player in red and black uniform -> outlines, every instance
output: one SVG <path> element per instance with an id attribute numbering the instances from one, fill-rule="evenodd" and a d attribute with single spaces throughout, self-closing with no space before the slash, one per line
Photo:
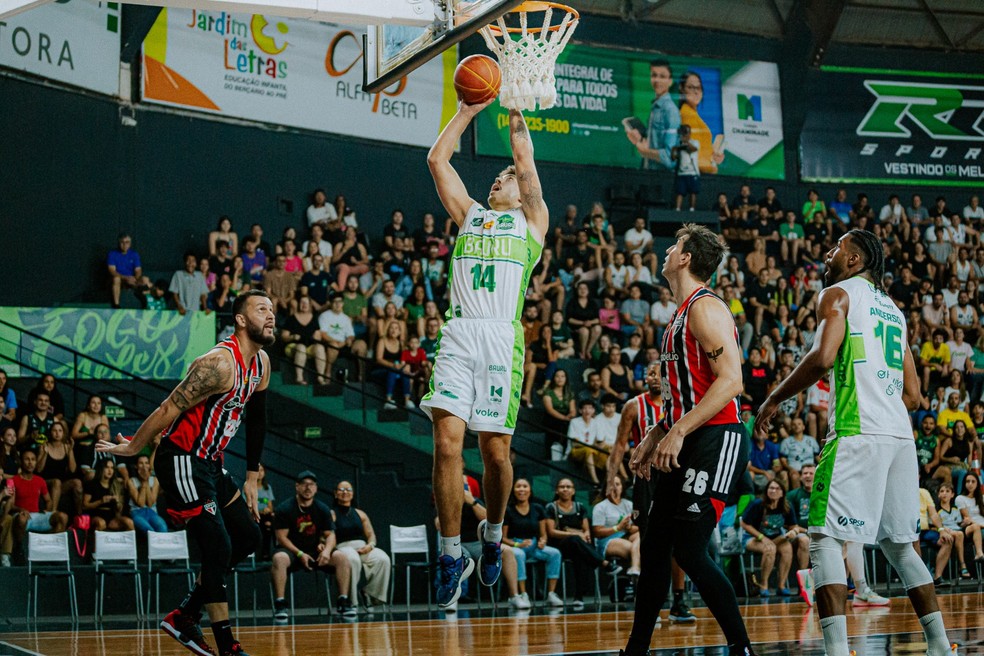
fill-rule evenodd
<path id="1" fill-rule="evenodd" d="M 265 390 L 269 382 L 270 360 L 262 348 L 274 343 L 275 315 L 272 302 L 263 291 L 250 291 L 238 296 L 232 306 L 236 332 L 193 362 L 185 379 L 176 387 L 166 400 L 147 418 L 130 441 L 119 444 L 101 441 L 96 449 L 125 456 L 135 455 L 156 435 L 165 433 L 155 455 L 155 472 L 166 497 L 167 510 L 175 524 L 184 525 L 201 550 L 202 566 L 196 585 L 183 602 L 163 620 L 160 627 L 190 651 L 201 656 L 215 655 L 198 626 L 203 605 L 207 611 L 220 655 L 246 655 L 230 628 L 225 581 L 226 572 L 256 549 L 261 539 L 257 498 L 257 473 L 263 446 L 265 427 Z M 241 489 L 223 466 L 223 450 L 237 431 L 245 410 L 247 478 Z"/>
<path id="2" fill-rule="evenodd" d="M 640 444 L 663 417 L 662 386 L 660 376 L 661 362 L 653 362 L 647 366 L 645 379 L 647 391 L 629 400 L 622 409 L 616 440 L 608 460 L 606 495 L 612 495 L 615 478 L 627 451 L 630 458 L 632 451 Z M 641 539 L 645 540 L 650 509 L 657 477 L 647 480 L 635 474 L 633 482 L 633 507 L 632 522 L 638 527 Z M 673 601 L 668 615 L 672 621 L 685 623 L 694 622 L 696 618 L 684 600 L 685 586 L 685 575 L 674 559 L 672 566 Z"/>
<path id="3" fill-rule="evenodd" d="M 677 242 L 668 249 L 662 273 L 679 305 L 664 334 L 661 367 L 665 416 L 635 450 L 630 465 L 635 474 L 649 480 L 652 466 L 661 472 L 655 484 L 649 527 L 641 545 L 642 571 L 637 589 L 635 617 L 625 656 L 640 656 L 647 653 L 655 622 L 670 586 L 672 557 L 690 577 L 725 634 L 730 654 L 746 656 L 753 654 L 734 591 L 728 579 L 708 555 L 708 542 L 724 508 L 747 468 L 747 434 L 740 421 L 737 397 L 743 388 L 737 330 L 728 305 L 705 286 L 727 251 L 720 237 L 704 227 L 687 223 L 677 232 Z"/>

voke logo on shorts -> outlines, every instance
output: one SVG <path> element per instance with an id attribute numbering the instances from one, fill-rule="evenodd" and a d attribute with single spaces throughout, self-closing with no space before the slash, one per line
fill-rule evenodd
<path id="1" fill-rule="evenodd" d="M 203 505 L 203 509 L 207 512 L 214 516 L 216 514 L 217 506 L 215 502 L 210 500 Z"/>
<path id="2" fill-rule="evenodd" d="M 481 408 L 475 411 L 476 416 L 484 417 L 489 418 L 499 418 L 499 413 L 498 411 Z"/>
<path id="3" fill-rule="evenodd" d="M 839 516 L 837 520 L 838 524 L 843 527 L 850 526 L 859 528 L 865 526 L 865 521 L 854 518 L 843 516 Z"/>

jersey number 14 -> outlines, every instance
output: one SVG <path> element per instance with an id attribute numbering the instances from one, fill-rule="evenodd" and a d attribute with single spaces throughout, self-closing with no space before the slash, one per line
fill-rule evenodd
<path id="1" fill-rule="evenodd" d="M 480 264 L 476 264 L 471 270 L 473 277 L 473 289 L 478 290 L 485 287 L 489 292 L 494 292 L 496 287 L 495 276 L 495 265 L 489 265 L 484 267 Z"/>

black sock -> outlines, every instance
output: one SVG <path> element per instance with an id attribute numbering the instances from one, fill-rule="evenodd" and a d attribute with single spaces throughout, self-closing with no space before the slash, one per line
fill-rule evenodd
<path id="1" fill-rule="evenodd" d="M 682 602 L 683 600 L 684 590 L 673 590 L 673 601 L 674 605 Z"/>
<path id="2" fill-rule="evenodd" d="M 231 651 L 234 641 L 229 619 L 211 623 L 211 629 L 215 638 L 218 651 L 220 653 Z"/>
<path id="3" fill-rule="evenodd" d="M 179 605 L 179 608 L 183 614 L 190 615 L 200 615 L 204 602 L 204 591 L 201 585 L 196 583 L 194 587 Z"/>

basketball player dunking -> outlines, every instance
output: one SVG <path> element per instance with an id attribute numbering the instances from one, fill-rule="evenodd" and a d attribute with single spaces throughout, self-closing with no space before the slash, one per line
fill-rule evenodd
<path id="1" fill-rule="evenodd" d="M 663 403 L 661 395 L 660 362 L 654 362 L 647 365 L 646 380 L 647 391 L 629 400 L 623 408 L 616 438 L 608 460 L 606 494 L 610 496 L 613 492 L 614 483 L 626 451 L 631 455 L 634 450 L 663 417 Z M 640 538 L 644 540 L 648 526 L 648 519 L 652 498 L 652 487 L 657 479 L 646 480 L 640 476 L 634 476 L 633 487 L 633 505 L 632 522 L 639 528 Z M 668 615 L 672 621 L 687 623 L 697 621 L 684 600 L 685 584 L 685 575 L 674 559 L 672 567 L 673 601 Z"/>
<path id="2" fill-rule="evenodd" d="M 719 237 L 705 227 L 686 223 L 677 233 L 677 242 L 667 250 L 663 274 L 679 305 L 664 333 L 661 357 L 661 371 L 665 416 L 636 448 L 630 464 L 634 474 L 648 480 L 653 466 L 661 472 L 655 484 L 648 530 L 641 546 L 641 575 L 637 588 L 635 618 L 624 656 L 640 656 L 647 654 L 656 620 L 670 584 L 672 557 L 690 577 L 727 638 L 729 654 L 745 656 L 753 654 L 732 584 L 708 555 L 708 542 L 722 512 L 747 467 L 747 435 L 739 416 L 738 394 L 743 390 L 737 328 L 728 305 L 705 286 L 727 251 Z"/>
<path id="3" fill-rule="evenodd" d="M 257 502 L 257 473 L 263 446 L 265 426 L 265 390 L 269 381 L 270 359 L 262 349 L 274 342 L 275 317 L 273 304 L 265 292 L 253 290 L 238 296 L 233 304 L 234 334 L 194 361 L 186 377 L 143 423 L 130 441 L 119 444 L 101 441 L 96 449 L 124 456 L 136 455 L 156 434 L 165 433 L 155 455 L 155 470 L 166 499 L 168 513 L 178 524 L 184 524 L 200 550 L 202 562 L 198 581 L 184 601 L 161 622 L 161 628 L 190 651 L 201 656 L 215 655 L 198 626 L 203 605 L 207 611 L 220 656 L 246 656 L 239 642 L 234 639 L 229 621 L 225 579 L 227 570 L 255 551 L 261 540 Z M 237 431 L 244 409 L 246 413 L 246 478 L 241 494 L 237 484 L 223 466 L 223 450 Z"/>
<path id="4" fill-rule="evenodd" d="M 845 609 L 847 588 L 841 550 L 844 542 L 877 543 L 902 580 L 926 636 L 928 656 L 943 656 L 951 653 L 931 574 L 911 544 L 917 540 L 920 516 L 918 466 L 909 414 L 921 401 L 920 382 L 907 340 L 905 317 L 881 287 L 885 265 L 883 245 L 874 233 L 856 228 L 844 235 L 827 255 L 826 288 L 818 298 L 816 339 L 811 350 L 760 407 L 754 430 L 767 432 L 780 402 L 813 385 L 831 369 L 829 428 L 816 473 L 809 511 L 810 552 L 813 569 L 815 595 L 827 656 L 849 656 Z"/>
<path id="5" fill-rule="evenodd" d="M 533 149 L 526 123 L 520 111 L 509 112 L 510 138 L 514 163 L 497 176 L 488 195 L 489 210 L 473 200 L 450 162 L 456 143 L 473 118 L 490 103 L 469 105 L 462 103 L 431 149 L 427 161 L 444 207 L 460 229 L 450 264 L 450 307 L 441 334 L 429 390 L 419 406 L 434 420 L 434 458 L 433 481 L 442 535 L 437 601 L 442 608 L 450 608 L 460 596 L 462 581 L 474 570 L 474 563 L 461 549 L 460 523 L 463 504 L 463 441 L 466 427 L 477 432 L 485 470 L 483 480 L 488 517 L 479 525 L 479 539 L 483 544 L 479 564 L 479 579 L 484 585 L 493 586 L 501 570 L 501 546 L 502 524 L 512 483 L 509 449 L 520 402 L 525 346 L 521 316 L 525 294 L 533 267 L 539 259 L 548 225 L 548 209 L 544 202 L 533 158 Z"/>

